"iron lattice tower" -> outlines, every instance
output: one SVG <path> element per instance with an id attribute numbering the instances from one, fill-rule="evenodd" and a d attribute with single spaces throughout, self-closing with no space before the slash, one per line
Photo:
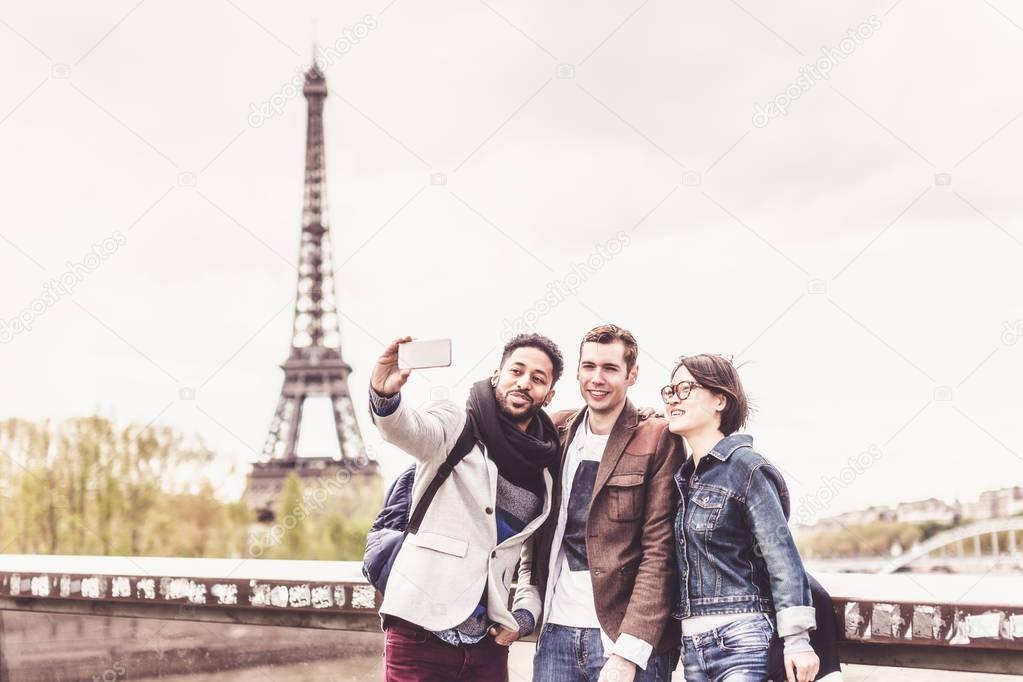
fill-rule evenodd
<path id="1" fill-rule="evenodd" d="M 271 517 L 285 477 L 294 470 L 303 478 L 336 475 L 339 469 L 379 478 L 379 466 L 367 456 L 350 397 L 348 378 L 352 368 L 344 361 L 341 350 L 339 314 L 336 296 L 326 195 L 323 111 L 327 88 L 324 74 L 315 61 L 306 73 L 303 92 L 308 104 L 303 210 L 293 328 L 288 358 L 281 366 L 285 373 L 282 389 L 262 452 L 262 462 L 255 464 L 245 496 L 264 521 Z M 303 409 L 306 399 L 315 396 L 328 396 L 331 402 L 339 454 L 335 457 L 298 457 L 297 452 Z"/>

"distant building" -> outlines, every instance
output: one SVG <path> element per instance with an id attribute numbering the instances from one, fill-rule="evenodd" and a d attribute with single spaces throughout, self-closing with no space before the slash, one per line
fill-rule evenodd
<path id="1" fill-rule="evenodd" d="M 898 504 L 895 509 L 895 521 L 902 523 L 925 523 L 929 522 L 946 523 L 952 523 L 959 520 L 960 512 L 956 505 L 951 505 L 937 498 L 928 498 L 928 499 L 912 502 L 906 502 Z"/>
<path id="2" fill-rule="evenodd" d="M 799 528 L 807 531 L 829 529 L 833 530 L 848 526 L 887 522 L 912 523 L 937 523 L 952 524 L 964 521 L 978 521 L 1009 517 L 1023 514 L 1023 485 L 982 492 L 976 501 L 963 503 L 958 500 L 951 504 L 937 498 L 898 503 L 895 507 L 885 506 L 872 506 L 862 510 L 856 510 L 821 519 L 813 524 L 799 524 Z"/>
<path id="3" fill-rule="evenodd" d="M 972 520 L 985 520 L 997 518 L 1006 518 L 1023 513 L 1023 486 L 1015 486 L 997 490 L 983 491 L 979 497 L 978 501 L 964 506 L 963 516 Z"/>
<path id="4" fill-rule="evenodd" d="M 896 512 L 887 506 L 873 506 L 866 509 L 850 511 L 834 516 L 822 519 L 817 523 L 815 527 L 828 527 L 839 528 L 854 525 L 861 525 L 894 520 Z"/>

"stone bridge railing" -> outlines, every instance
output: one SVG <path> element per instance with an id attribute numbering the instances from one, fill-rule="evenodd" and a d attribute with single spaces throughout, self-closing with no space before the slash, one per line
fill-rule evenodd
<path id="1" fill-rule="evenodd" d="M 251 625 L 379 633 L 378 595 L 362 578 L 359 563 L 341 562 L 123 557 L 0 555 L 0 611 Z M 831 592 L 835 603 L 835 617 L 842 634 L 842 661 L 867 665 L 1000 673 L 1021 673 L 1023 663 L 1023 578 L 1006 576 L 816 574 L 817 579 Z M 0 639 L 0 658 L 9 642 Z M 122 650 L 122 656 L 130 659 L 132 652 Z"/>

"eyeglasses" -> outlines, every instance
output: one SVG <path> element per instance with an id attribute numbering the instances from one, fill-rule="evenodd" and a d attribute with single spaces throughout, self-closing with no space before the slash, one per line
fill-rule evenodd
<path id="1" fill-rule="evenodd" d="M 696 382 L 688 381 L 683 381 L 676 384 L 664 386 L 660 391 L 662 399 L 666 403 L 670 401 L 673 395 L 678 397 L 679 400 L 686 400 L 690 395 L 693 389 L 697 387 L 703 387 L 703 385 Z"/>

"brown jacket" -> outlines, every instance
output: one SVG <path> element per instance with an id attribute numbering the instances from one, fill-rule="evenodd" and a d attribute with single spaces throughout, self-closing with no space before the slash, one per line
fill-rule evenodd
<path id="1" fill-rule="evenodd" d="M 602 628 L 614 642 L 624 632 L 652 644 L 655 655 L 679 647 L 679 622 L 670 616 L 678 590 L 673 522 L 679 494 L 673 477 L 686 456 L 680 439 L 672 437 L 663 418 L 639 420 L 636 407 L 628 400 L 612 430 L 597 471 L 587 523 L 587 553 L 598 619 Z M 551 514 L 534 536 L 531 565 L 521 567 L 544 599 L 548 582 L 553 542 L 562 498 L 562 476 L 569 444 L 585 418 L 585 409 L 556 412 L 552 417 L 558 429 L 562 447 L 561 463 L 553 484 Z"/>

